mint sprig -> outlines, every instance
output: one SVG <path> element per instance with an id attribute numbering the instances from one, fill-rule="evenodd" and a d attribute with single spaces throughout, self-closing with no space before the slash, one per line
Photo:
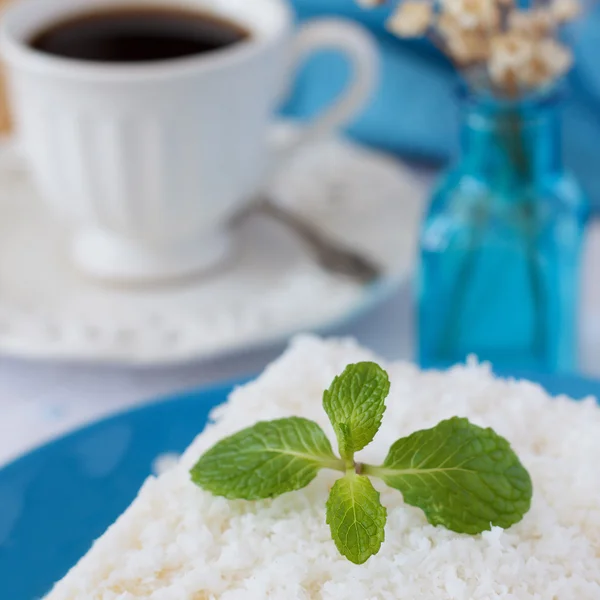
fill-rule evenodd
<path id="1" fill-rule="evenodd" d="M 380 478 L 389 486 L 402 492 L 404 501 L 423 510 L 429 522 L 460 533 L 476 534 L 489 529 L 491 525 L 507 528 L 520 521 L 530 507 L 532 492 L 531 479 L 506 440 L 489 428 L 484 429 L 470 423 L 467 419 L 455 417 L 441 422 L 434 428 L 417 432 L 394 443 L 381 467 L 363 466 L 363 473 Z"/>
<path id="2" fill-rule="evenodd" d="M 384 530 L 387 512 L 380 502 L 380 494 L 376 491 L 368 477 L 352 473 L 338 479 L 331 490 L 329 498 L 326 504 L 326 520 L 330 527 L 333 539 L 340 553 L 356 564 L 361 564 L 367 561 L 370 557 L 378 552 L 385 537 Z"/>
<path id="3" fill-rule="evenodd" d="M 385 400 L 389 393 L 390 385 L 388 375 L 379 365 L 369 362 L 365 362 L 353 365 L 349 365 L 341 375 L 335 378 L 329 389 L 324 392 L 323 401 L 323 406 L 332 424 L 338 440 L 339 450 L 342 458 L 351 460 L 355 452 L 359 451 L 372 441 L 380 427 L 385 407 Z"/>
<path id="4" fill-rule="evenodd" d="M 256 500 L 270 498 L 305 487 L 312 481 L 322 467 L 343 469 L 343 462 L 335 457 L 328 439 L 318 424 L 306 419 L 294 417 L 267 422 L 261 422 L 222 440 L 205 453 L 191 470 L 192 480 L 202 488 L 216 495 L 232 499 Z"/>
<path id="5" fill-rule="evenodd" d="M 192 480 L 208 492 L 231 499 L 256 500 L 270 498 L 308 486 L 322 468 L 339 470 L 344 474 L 332 487 L 326 506 L 326 519 L 338 551 L 354 563 L 362 564 L 379 551 L 383 540 L 387 512 L 369 478 L 375 477 L 401 492 L 406 503 L 422 509 L 429 522 L 460 533 L 478 534 L 495 526 L 507 528 L 520 521 L 531 506 L 532 486 L 530 477 L 507 441 L 490 429 L 484 429 L 458 417 L 443 421 L 433 428 L 416 432 L 394 443 L 381 466 L 358 463 L 353 455 L 371 442 L 380 427 L 390 386 L 387 373 L 376 364 L 366 362 L 348 366 L 324 393 L 323 404 L 335 431 L 341 457 L 336 456 L 323 430 L 313 421 L 295 417 L 259 423 L 220 441 L 203 455 L 191 471 Z"/>

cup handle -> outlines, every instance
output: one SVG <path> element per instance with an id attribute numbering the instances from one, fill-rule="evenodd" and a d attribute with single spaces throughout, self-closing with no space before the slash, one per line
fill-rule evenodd
<path id="1" fill-rule="evenodd" d="M 364 106 L 374 90 L 377 81 L 379 62 L 378 49 L 371 35 L 363 28 L 348 21 L 332 18 L 316 20 L 301 27 L 294 41 L 292 66 L 295 70 L 310 54 L 323 49 L 337 50 L 346 55 L 350 61 L 353 72 L 353 76 L 345 91 L 319 116 L 306 126 L 285 139 L 273 140 L 277 154 L 275 169 L 281 167 L 297 150 L 318 138 L 326 136 L 349 122 Z"/>

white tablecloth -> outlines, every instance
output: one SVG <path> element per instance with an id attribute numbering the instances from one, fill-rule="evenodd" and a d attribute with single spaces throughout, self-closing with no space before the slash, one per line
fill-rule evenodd
<path id="1" fill-rule="evenodd" d="M 166 368 L 137 369 L 51 364 L 0 357 L 0 465 L 41 443 L 100 417 L 178 391 L 225 379 L 258 372 L 284 348 L 279 346 L 268 351 L 252 352 L 203 364 L 192 364 Z M 361 342 L 387 358 L 396 359 L 411 359 L 413 352 L 412 306 L 410 289 L 406 286 L 383 306 L 354 324 L 349 330 L 339 333 L 355 336 Z M 600 222 L 590 227 L 584 269 L 584 285 L 582 303 L 581 350 L 582 372 L 600 377 Z"/>

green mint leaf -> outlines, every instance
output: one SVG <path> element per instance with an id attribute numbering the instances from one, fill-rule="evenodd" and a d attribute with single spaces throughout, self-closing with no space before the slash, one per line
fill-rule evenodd
<path id="1" fill-rule="evenodd" d="M 384 540 L 384 531 L 386 520 L 386 509 L 380 504 L 380 494 L 376 491 L 368 477 L 351 473 L 337 480 L 331 490 L 326 507 L 326 518 L 331 530 L 332 537 L 340 553 L 355 564 L 362 564 L 378 552 Z"/>
<path id="2" fill-rule="evenodd" d="M 321 468 L 333 468 L 343 470 L 343 462 L 334 455 L 330 443 L 322 429 L 314 422 L 301 418 L 294 417 L 266 422 L 261 422 L 220 441 L 203 455 L 190 472 L 194 483 L 213 494 L 231 499 L 255 500 L 275 497 L 284 493 L 305 487 L 313 480 Z"/>
<path id="3" fill-rule="evenodd" d="M 507 528 L 520 521 L 530 508 L 532 493 L 532 483 L 529 475 L 506 440 L 489 428 L 484 429 L 472 424 L 466 419 L 456 417 L 439 423 L 435 428 L 416 432 L 394 443 L 382 467 L 364 466 L 364 472 L 381 478 L 390 486 L 401 491 L 406 503 L 421 508 L 425 513 L 429 522 L 460 533 L 476 534 L 491 529 L 491 525 Z"/>
<path id="4" fill-rule="evenodd" d="M 389 392 L 390 385 L 387 373 L 375 363 L 365 362 L 348 366 L 341 375 L 335 378 L 329 389 L 324 392 L 323 401 L 323 406 L 334 428 L 338 442 L 340 452 L 343 458 L 352 459 L 354 453 L 362 449 L 372 441 L 380 426 L 385 407 L 385 400 Z"/>

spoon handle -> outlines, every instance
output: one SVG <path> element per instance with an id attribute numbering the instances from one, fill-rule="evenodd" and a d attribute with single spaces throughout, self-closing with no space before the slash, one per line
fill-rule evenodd
<path id="1" fill-rule="evenodd" d="M 279 222 L 299 237 L 310 248 L 319 264 L 327 271 L 349 277 L 362 284 L 368 284 L 382 276 L 382 269 L 371 259 L 358 252 L 332 240 L 315 225 L 269 199 L 264 197 L 250 206 L 246 213 L 260 213 Z"/>

